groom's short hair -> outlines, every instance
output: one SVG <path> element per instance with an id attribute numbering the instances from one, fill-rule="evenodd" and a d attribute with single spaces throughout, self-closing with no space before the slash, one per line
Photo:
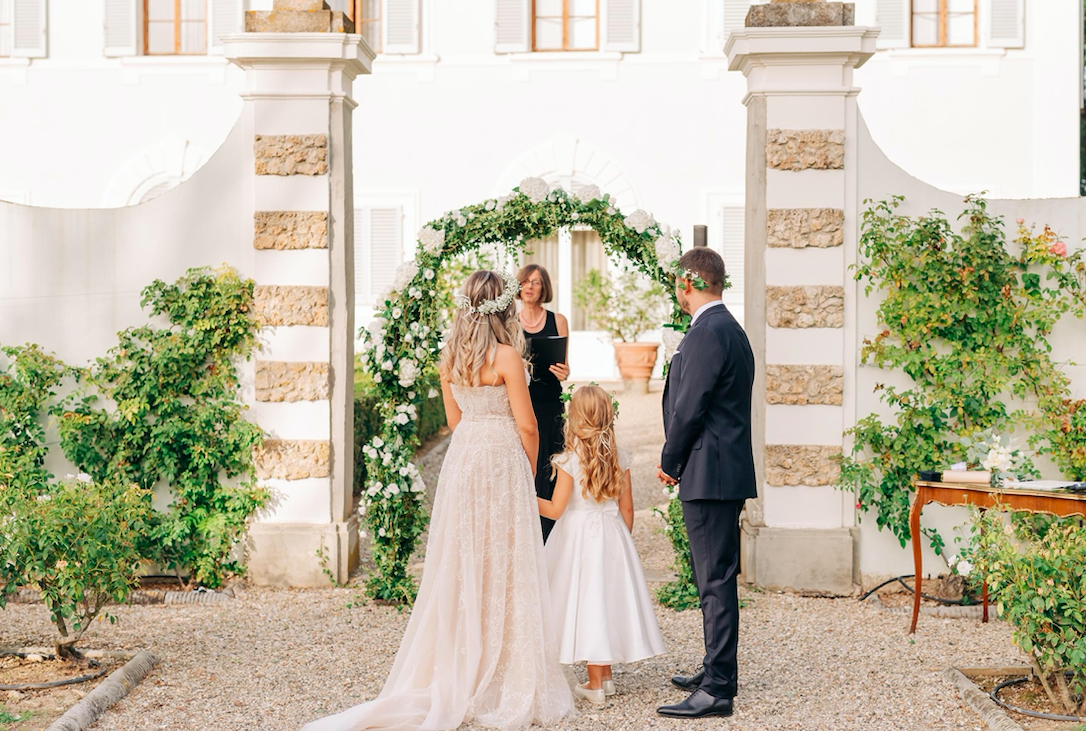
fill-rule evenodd
<path id="1" fill-rule="evenodd" d="M 684 253 L 679 261 L 679 269 L 696 272 L 707 285 L 705 291 L 710 294 L 721 295 L 723 291 L 723 285 L 725 274 L 725 265 L 721 256 L 710 248 L 703 246 L 698 246 Z"/>

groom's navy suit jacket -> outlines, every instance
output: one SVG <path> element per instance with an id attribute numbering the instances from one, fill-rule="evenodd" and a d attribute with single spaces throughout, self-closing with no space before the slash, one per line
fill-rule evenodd
<path id="1" fill-rule="evenodd" d="M 745 332 L 724 305 L 704 310 L 683 339 L 670 364 L 663 396 L 665 443 L 661 458 L 662 471 L 680 481 L 679 496 L 681 500 L 740 500 L 757 497 L 750 422 L 752 389 L 754 374 L 754 358 Z"/>

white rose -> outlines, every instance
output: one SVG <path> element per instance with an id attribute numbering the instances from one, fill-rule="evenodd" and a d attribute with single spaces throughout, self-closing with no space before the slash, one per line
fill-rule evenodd
<path id="1" fill-rule="evenodd" d="M 409 399 L 414 400 L 416 396 L 415 392 L 413 391 L 409 391 L 407 395 Z"/>
<path id="2" fill-rule="evenodd" d="M 439 230 L 429 226 L 425 226 L 418 232 L 418 240 L 422 248 L 426 253 L 435 254 L 442 250 L 445 240 L 445 234 L 444 230 Z"/>
<path id="3" fill-rule="evenodd" d="M 383 318 L 377 317 L 370 322 L 367 329 L 370 334 L 375 341 L 383 339 L 383 332 L 385 321 Z"/>
<path id="4" fill-rule="evenodd" d="M 505 195 L 499 197 L 496 202 L 496 210 L 500 212 L 508 201 L 512 200 L 516 196 L 510 195 Z"/>
<path id="5" fill-rule="evenodd" d="M 398 413 L 394 418 L 395 423 L 402 425 L 406 425 L 409 421 L 409 417 L 404 413 Z"/>
<path id="6" fill-rule="evenodd" d="M 402 316 L 402 310 L 399 308 L 394 308 L 391 313 L 393 317 L 393 318 L 398 319 Z"/>
<path id="7" fill-rule="evenodd" d="M 594 185 L 585 185 L 574 188 L 574 196 L 583 203 L 587 203 L 600 198 L 601 192 L 598 186 Z"/>
<path id="8" fill-rule="evenodd" d="M 87 483 L 91 483 L 92 479 L 90 475 L 82 472 L 76 475 L 76 479 L 81 482 Z"/>
<path id="9" fill-rule="evenodd" d="M 419 375 L 419 369 L 415 361 L 409 360 L 402 360 L 399 366 L 399 384 L 405 388 L 412 385 Z"/>
<path id="10" fill-rule="evenodd" d="M 967 559 L 961 559 L 957 564 L 957 570 L 958 574 L 964 577 L 969 575 L 973 568 L 973 566 Z"/>
<path id="11" fill-rule="evenodd" d="M 466 225 L 467 220 L 465 217 L 461 216 L 456 219 L 457 225 L 462 227 L 462 226 Z"/>
<path id="12" fill-rule="evenodd" d="M 428 398 L 431 399 L 435 398 L 438 396 L 438 392 L 435 388 L 431 388 L 428 393 Z"/>
<path id="13" fill-rule="evenodd" d="M 424 279 L 429 280 L 433 280 L 435 276 L 434 270 L 428 268 L 423 272 Z M 431 291 L 431 295 L 433 294 Z"/>
<path id="14" fill-rule="evenodd" d="M 425 358 L 427 354 L 426 350 L 421 347 L 416 347 L 415 352 L 416 358 L 420 359 L 420 360 Z"/>
<path id="15" fill-rule="evenodd" d="M 379 537 L 384 537 L 386 536 L 386 532 L 384 528 L 380 528 L 378 532 Z"/>
<path id="16" fill-rule="evenodd" d="M 684 334 L 677 331 L 671 328 L 663 328 L 661 331 L 661 336 L 665 349 L 665 361 L 669 363 L 676 351 L 682 341 Z"/>
<path id="17" fill-rule="evenodd" d="M 375 437 L 372 443 L 375 448 L 379 449 L 384 446 L 384 442 L 382 438 L 378 437 Z"/>
<path id="18" fill-rule="evenodd" d="M 681 254 L 678 244 L 669 236 L 662 236 L 655 241 L 655 252 L 659 263 L 666 265 L 680 258 Z"/>
<path id="19" fill-rule="evenodd" d="M 496 201 L 492 200 L 487 200 L 484 207 L 486 211 L 491 211 L 495 209 L 496 205 Z"/>
<path id="20" fill-rule="evenodd" d="M 391 371 L 393 368 L 393 362 L 386 360 L 381 364 L 381 368 L 386 371 Z"/>
<path id="21" fill-rule="evenodd" d="M 550 186 L 541 178 L 533 177 L 523 179 L 518 187 L 520 193 L 524 194 L 534 203 L 545 201 L 550 192 Z"/>
<path id="22" fill-rule="evenodd" d="M 625 218 L 625 223 L 639 233 L 643 233 L 654 225 L 655 221 L 653 216 L 640 208 Z"/>
<path id="23" fill-rule="evenodd" d="M 396 269 L 393 285 L 393 290 L 398 292 L 403 291 L 406 286 L 414 279 L 418 272 L 418 265 L 413 259 L 404 262 Z"/>

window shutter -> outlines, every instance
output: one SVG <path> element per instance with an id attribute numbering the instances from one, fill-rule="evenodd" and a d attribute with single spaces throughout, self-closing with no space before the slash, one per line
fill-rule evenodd
<path id="1" fill-rule="evenodd" d="M 381 30 L 382 34 L 382 53 L 397 54 L 418 54 L 420 50 L 420 0 L 382 0 Z"/>
<path id="2" fill-rule="evenodd" d="M 11 56 L 11 36 L 10 32 L 11 10 L 11 4 L 12 0 L 0 0 L 0 19 L 3 20 L 4 26 L 0 28 L 0 58 Z"/>
<path id="3" fill-rule="evenodd" d="M 531 51 L 532 0 L 496 0 L 495 31 L 495 53 L 523 53 Z"/>
<path id="4" fill-rule="evenodd" d="M 137 0 L 105 0 L 104 27 L 104 55 L 111 57 L 122 56 L 133 56 L 139 54 L 139 8 L 142 3 Z"/>
<path id="5" fill-rule="evenodd" d="M 752 4 L 751 0 L 724 0 L 724 24 L 723 35 L 725 44 L 730 33 L 745 28 L 746 17 Z M 719 50 L 723 51 L 723 44 Z"/>
<path id="6" fill-rule="evenodd" d="M 355 282 L 356 302 L 365 305 L 373 305 L 377 296 L 394 281 L 396 269 L 401 262 L 403 254 L 403 236 L 402 232 L 403 210 L 401 206 L 373 206 L 355 205 Z"/>
<path id="7" fill-rule="evenodd" d="M 46 0 L 11 0 L 12 6 L 11 25 L 12 31 L 11 56 L 33 58 L 41 58 L 46 56 Z"/>
<path id="8" fill-rule="evenodd" d="M 635 52 L 640 51 L 640 0 L 601 0 L 600 35 L 601 40 L 600 47 L 602 51 Z"/>
<path id="9" fill-rule="evenodd" d="M 911 29 L 911 5 L 910 0 L 877 0 L 876 13 L 876 23 L 881 29 L 876 44 L 878 49 L 907 48 L 911 45 L 910 33 Z"/>
<path id="10" fill-rule="evenodd" d="M 725 206 L 721 208 L 720 223 L 722 228 L 723 248 L 722 254 L 725 264 L 725 268 L 731 283 L 730 289 L 725 292 L 725 297 L 741 300 L 744 289 L 745 231 L 745 208 L 741 206 Z"/>
<path id="11" fill-rule="evenodd" d="M 208 45 L 209 49 L 214 53 L 222 53 L 223 49 L 221 38 L 224 35 L 242 32 L 243 28 L 243 12 L 241 0 L 211 0 L 210 5 L 211 15 L 209 26 L 210 35 Z"/>
<path id="12" fill-rule="evenodd" d="M 990 48 L 1024 48 L 1024 0 L 990 0 L 987 7 L 988 17 L 985 26 L 987 38 L 986 45 Z"/>

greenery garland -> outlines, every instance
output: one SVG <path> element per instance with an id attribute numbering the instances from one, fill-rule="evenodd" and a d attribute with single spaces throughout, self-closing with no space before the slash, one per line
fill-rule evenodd
<path id="1" fill-rule="evenodd" d="M 587 226 L 597 231 L 608 254 L 624 260 L 668 291 L 673 306 L 667 326 L 683 332 L 690 318 L 679 307 L 673 290 L 681 248 L 678 232 L 661 226 L 643 209 L 624 216 L 608 195 L 589 185 L 570 193 L 560 188 L 553 189 L 540 178 L 527 178 L 508 195 L 452 211 L 429 223 L 419 233 L 416 257 L 400 266 L 390 291 L 381 297 L 374 320 L 363 332 L 363 361 L 375 384 L 383 430 L 364 447 L 368 480 L 359 507 L 371 535 L 374 570 L 365 586 L 368 596 L 389 603 L 411 603 L 417 590 L 407 565 L 428 520 L 422 499 L 426 490 L 413 459 L 418 445 L 417 422 L 420 403 L 429 395 L 420 389 L 420 378 L 437 360 L 444 323 L 444 307 L 437 282 L 443 268 L 456 258 L 487 245 L 500 247 L 516 260 L 528 241 L 543 238 L 562 227 Z"/>

